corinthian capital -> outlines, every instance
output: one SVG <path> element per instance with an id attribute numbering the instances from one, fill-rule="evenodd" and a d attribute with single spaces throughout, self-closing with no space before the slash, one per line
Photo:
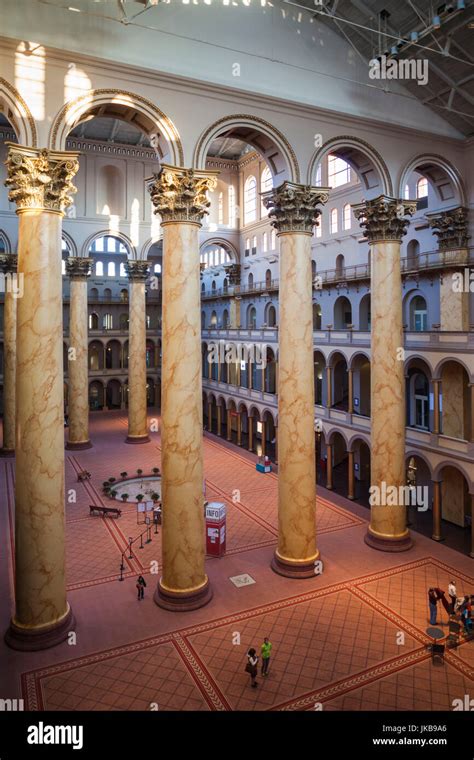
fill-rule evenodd
<path id="1" fill-rule="evenodd" d="M 208 214 L 210 203 L 206 192 L 214 190 L 217 185 L 217 171 L 204 171 L 175 167 L 163 164 L 160 172 L 146 181 L 152 202 L 155 207 L 155 213 L 161 216 L 163 225 L 170 222 L 192 222 L 201 224 L 204 215 Z"/>
<path id="2" fill-rule="evenodd" d="M 280 186 L 262 194 L 262 202 L 269 211 L 269 219 L 279 233 L 288 232 L 299 232 L 312 233 L 313 226 L 318 223 L 318 218 L 321 212 L 317 205 L 326 203 L 328 199 L 330 188 L 317 187 L 300 185 L 286 180 Z"/>
<path id="3" fill-rule="evenodd" d="M 4 274 L 13 274 L 17 272 L 17 268 L 18 260 L 17 254 L 9 253 L 11 254 L 3 253 L 0 256 L 0 271 Z"/>
<path id="4" fill-rule="evenodd" d="M 377 198 L 352 205 L 353 214 L 358 220 L 370 242 L 390 240 L 401 241 L 405 233 L 409 221 L 405 216 L 410 216 L 416 211 L 417 201 L 403 200 L 381 195 Z"/>
<path id="5" fill-rule="evenodd" d="M 429 224 L 438 239 L 439 250 L 463 248 L 467 247 L 470 236 L 468 233 L 468 210 L 462 206 L 457 208 L 436 213 L 426 215 Z"/>
<path id="6" fill-rule="evenodd" d="M 145 282 L 149 274 L 149 262 L 146 260 L 129 260 L 125 264 L 125 269 L 130 281 L 141 282 Z"/>
<path id="7" fill-rule="evenodd" d="M 62 213 L 72 202 L 70 195 L 77 191 L 71 181 L 79 169 L 78 153 L 29 148 L 8 141 L 9 150 L 6 162 L 7 172 L 6 186 L 10 187 L 9 200 L 16 203 L 18 211 L 29 209 L 47 210 Z"/>
<path id="8" fill-rule="evenodd" d="M 91 267 L 93 262 L 92 258 L 69 257 L 66 261 L 66 270 L 67 274 L 71 280 L 84 280 L 88 278 L 91 272 Z"/>

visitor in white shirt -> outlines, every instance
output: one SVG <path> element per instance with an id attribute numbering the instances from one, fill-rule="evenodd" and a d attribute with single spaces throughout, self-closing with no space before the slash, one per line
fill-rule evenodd
<path id="1" fill-rule="evenodd" d="M 448 586 L 448 594 L 450 598 L 451 604 L 451 610 L 450 614 L 454 616 L 456 602 L 457 598 L 457 593 L 456 589 L 455 582 L 454 580 L 451 580 Z"/>

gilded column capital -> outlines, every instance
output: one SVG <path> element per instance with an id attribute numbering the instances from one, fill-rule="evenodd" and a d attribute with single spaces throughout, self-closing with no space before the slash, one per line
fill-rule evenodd
<path id="1" fill-rule="evenodd" d="M 146 260 L 133 260 L 129 259 L 125 264 L 125 269 L 127 274 L 130 281 L 135 282 L 145 282 L 149 274 L 149 262 Z"/>
<path id="2" fill-rule="evenodd" d="M 4 274 L 13 274 L 17 272 L 18 259 L 17 254 L 11 253 L 2 253 L 0 256 L 0 271 Z"/>
<path id="3" fill-rule="evenodd" d="M 91 273 L 91 267 L 93 262 L 93 258 L 70 257 L 66 261 L 66 270 L 67 274 L 71 280 L 86 280 Z"/>
<path id="4" fill-rule="evenodd" d="M 383 241 L 401 241 L 405 233 L 409 221 L 406 217 L 414 214 L 417 207 L 417 201 L 404 200 L 382 195 L 375 198 L 351 206 L 354 215 L 358 220 L 370 242 Z"/>
<path id="5" fill-rule="evenodd" d="M 468 231 L 468 209 L 464 207 L 459 207 L 452 209 L 426 215 L 429 225 L 438 239 L 438 245 L 440 250 L 464 248 L 468 246 L 468 242 L 470 238 Z"/>
<path id="6" fill-rule="evenodd" d="M 263 204 L 269 211 L 269 218 L 273 227 L 277 229 L 278 233 L 293 232 L 301 232 L 312 234 L 313 227 L 317 224 L 322 210 L 318 208 L 318 204 L 325 204 L 328 200 L 330 188 L 309 186 L 294 183 L 286 180 L 276 188 L 261 194 Z"/>
<path id="7" fill-rule="evenodd" d="M 160 171 L 147 180 L 147 186 L 152 202 L 155 207 L 155 213 L 161 216 L 162 224 L 173 222 L 184 222 L 201 224 L 203 217 L 209 213 L 210 201 L 206 192 L 216 189 L 218 171 L 207 171 L 181 168 L 163 164 Z"/>
<path id="8" fill-rule="evenodd" d="M 77 191 L 72 181 L 79 168 L 78 152 L 58 151 L 25 147 L 11 142 L 7 142 L 8 154 L 6 162 L 7 172 L 6 186 L 10 187 L 9 200 L 17 204 L 17 212 L 29 209 L 47 210 L 62 213 L 72 202 L 70 195 Z"/>

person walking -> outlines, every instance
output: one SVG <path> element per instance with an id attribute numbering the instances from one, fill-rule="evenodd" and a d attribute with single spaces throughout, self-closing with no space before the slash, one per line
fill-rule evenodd
<path id="1" fill-rule="evenodd" d="M 140 575 L 137 580 L 136 584 L 137 592 L 137 596 L 138 600 L 140 600 L 144 599 L 144 589 L 147 585 L 145 580 L 142 575 Z"/>
<path id="2" fill-rule="evenodd" d="M 454 580 L 451 580 L 448 586 L 448 593 L 451 603 L 450 614 L 453 615 L 455 614 L 455 607 L 457 599 L 457 592 L 455 582 Z"/>
<path id="3" fill-rule="evenodd" d="M 271 642 L 269 641 L 268 637 L 265 637 L 263 642 L 261 646 L 261 658 L 262 656 L 261 675 L 263 676 L 268 676 L 268 671 L 272 646 Z"/>
<path id="4" fill-rule="evenodd" d="M 430 615 L 430 625 L 437 625 L 437 595 L 434 588 L 430 588 L 428 592 L 429 605 Z"/>
<path id="5" fill-rule="evenodd" d="M 258 657 L 254 648 L 249 648 L 247 655 L 247 663 L 245 671 L 249 673 L 251 678 L 251 687 L 256 688 L 258 685 L 256 679 L 258 671 Z"/>

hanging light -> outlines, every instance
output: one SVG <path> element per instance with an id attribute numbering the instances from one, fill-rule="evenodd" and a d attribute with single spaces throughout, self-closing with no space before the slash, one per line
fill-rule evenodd
<path id="1" fill-rule="evenodd" d="M 434 29 L 439 29 L 441 25 L 441 20 L 439 15 L 435 15 L 433 18 L 432 23 Z"/>

